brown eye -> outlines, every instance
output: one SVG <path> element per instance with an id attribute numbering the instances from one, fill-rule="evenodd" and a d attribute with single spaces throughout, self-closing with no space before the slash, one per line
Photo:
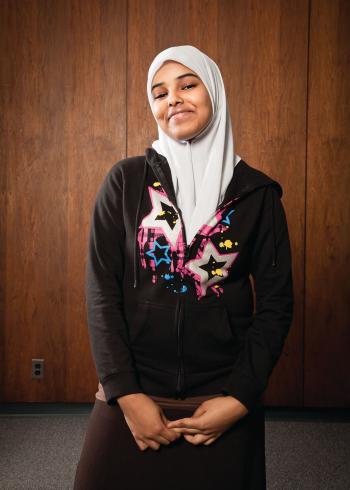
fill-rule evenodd
<path id="1" fill-rule="evenodd" d="M 159 94 L 153 98 L 156 99 L 163 97 L 163 96 L 167 94 L 162 93 L 160 94 Z"/>

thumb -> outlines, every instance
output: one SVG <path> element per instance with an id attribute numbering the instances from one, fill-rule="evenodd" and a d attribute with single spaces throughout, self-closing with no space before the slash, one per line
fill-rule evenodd
<path id="1" fill-rule="evenodd" d="M 185 428 L 188 427 L 192 427 L 190 428 L 196 427 L 197 423 L 197 420 L 193 420 L 200 417 L 206 413 L 207 409 L 201 404 L 195 411 L 192 415 L 191 417 L 187 417 L 182 419 L 174 420 L 170 421 L 167 425 L 168 428 L 181 427 Z"/>
<path id="2" fill-rule="evenodd" d="M 166 416 L 162 409 L 160 409 L 160 415 L 162 420 L 165 425 L 168 423 L 169 423 L 169 419 Z"/>
<path id="3" fill-rule="evenodd" d="M 192 415 L 192 417 L 197 417 L 203 415 L 207 410 L 202 406 L 204 405 L 199 405 L 195 411 Z"/>
<path id="4" fill-rule="evenodd" d="M 170 420 L 167 418 L 162 409 L 160 411 L 160 415 L 163 422 L 166 428 L 169 430 L 169 428 L 167 424 L 170 423 Z M 178 433 L 178 437 L 179 437 L 182 435 Z"/>
<path id="5" fill-rule="evenodd" d="M 200 423 L 198 414 L 197 416 L 186 417 L 181 419 L 174 420 L 169 422 L 167 425 L 168 428 L 173 428 L 176 430 L 175 428 L 189 428 L 194 429 L 199 428 Z"/>

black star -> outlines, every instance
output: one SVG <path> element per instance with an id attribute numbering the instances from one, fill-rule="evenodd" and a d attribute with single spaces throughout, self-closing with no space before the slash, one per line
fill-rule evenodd
<path id="1" fill-rule="evenodd" d="M 162 210 L 160 214 L 156 216 L 155 220 L 166 220 L 170 228 L 173 229 L 175 226 L 178 219 L 178 215 L 176 211 L 173 207 L 169 206 L 163 202 L 161 202 Z"/>
<path id="2" fill-rule="evenodd" d="M 220 268 L 226 264 L 226 262 L 220 262 L 216 261 L 214 257 L 210 254 L 210 258 L 207 264 L 200 266 L 200 268 L 204 270 L 208 273 L 209 279 L 216 276 L 222 277 L 223 275 Z"/>

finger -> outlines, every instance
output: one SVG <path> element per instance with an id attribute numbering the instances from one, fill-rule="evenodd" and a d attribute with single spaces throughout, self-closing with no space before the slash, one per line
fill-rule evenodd
<path id="1" fill-rule="evenodd" d="M 169 445 L 171 441 L 170 442 L 167 438 L 160 435 L 159 435 L 155 437 L 154 436 L 154 440 L 159 443 L 161 444 L 168 445 Z"/>
<path id="2" fill-rule="evenodd" d="M 196 434 L 194 435 L 184 435 L 184 438 L 189 442 L 195 445 L 203 444 L 204 443 L 211 438 L 204 434 Z"/>
<path id="3" fill-rule="evenodd" d="M 167 439 L 171 442 L 177 440 L 182 434 L 178 432 L 174 431 L 174 429 L 169 429 L 167 426 L 167 425 L 170 421 L 166 416 L 162 410 L 161 409 L 160 415 L 163 422 L 165 426 L 165 430 L 163 431 L 162 436 Z"/>
<path id="4" fill-rule="evenodd" d="M 202 443 L 205 445 L 209 445 L 215 441 L 219 436 L 214 436 L 216 437 L 213 437 Z"/>
<path id="5" fill-rule="evenodd" d="M 137 444 L 140 449 L 141 450 L 143 451 L 147 449 L 148 447 L 148 445 L 140 439 L 139 439 L 135 437 L 134 437 Z"/>
<path id="6" fill-rule="evenodd" d="M 180 434 L 198 434 L 203 433 L 203 430 L 198 429 L 194 428 L 188 428 L 185 427 L 181 428 L 177 428 L 171 429 Z"/>
<path id="7" fill-rule="evenodd" d="M 160 447 L 160 443 L 156 442 L 155 440 L 149 439 L 147 441 L 148 446 L 152 448 L 154 450 L 158 450 Z"/>
<path id="8" fill-rule="evenodd" d="M 198 440 L 204 443 L 205 442 L 210 439 L 217 436 L 217 433 L 215 432 L 209 432 L 205 434 L 204 433 L 198 434 L 184 434 L 183 437 L 190 442 L 194 441 L 198 441 Z"/>
<path id="9" fill-rule="evenodd" d="M 158 435 L 154 437 L 154 440 L 161 443 L 162 444 L 169 444 L 174 441 L 180 438 L 183 434 L 179 433 L 172 429 L 168 429 L 165 427 Z"/>
<path id="10" fill-rule="evenodd" d="M 200 417 L 196 418 L 188 417 L 182 419 L 174 420 L 168 423 L 167 426 L 169 428 L 186 428 L 201 429 L 201 422 L 199 419 Z"/>
<path id="11" fill-rule="evenodd" d="M 161 435 L 170 441 L 174 441 L 180 438 L 181 438 L 182 434 L 181 431 L 173 429 L 165 429 Z"/>
<path id="12" fill-rule="evenodd" d="M 185 419 L 179 419 L 170 421 L 167 423 L 167 427 L 169 428 L 173 428 L 178 427 L 176 428 L 184 427 L 186 426 L 187 418 L 183 418 Z"/>

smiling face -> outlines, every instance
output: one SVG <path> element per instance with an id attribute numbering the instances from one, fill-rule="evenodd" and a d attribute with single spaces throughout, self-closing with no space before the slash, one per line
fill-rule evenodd
<path id="1" fill-rule="evenodd" d="M 174 61 L 166 61 L 156 73 L 153 78 L 152 85 L 152 109 L 157 122 L 163 131 L 170 137 L 176 140 L 190 140 L 196 136 L 207 126 L 211 119 L 212 113 L 212 106 L 210 97 L 205 86 L 202 81 L 193 71 L 182 64 Z"/>

